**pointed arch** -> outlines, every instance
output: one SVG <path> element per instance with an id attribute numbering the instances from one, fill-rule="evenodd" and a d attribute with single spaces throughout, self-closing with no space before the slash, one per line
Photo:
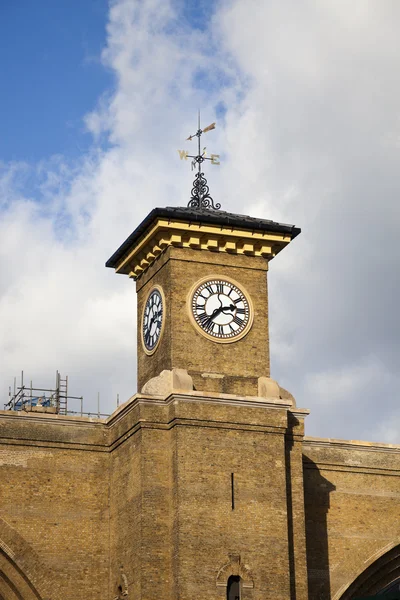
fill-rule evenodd
<path id="1" fill-rule="evenodd" d="M 340 600 L 351 600 L 354 598 L 374 595 L 388 587 L 400 578 L 400 543 L 385 553 L 366 568 L 347 588 L 341 596 Z"/>

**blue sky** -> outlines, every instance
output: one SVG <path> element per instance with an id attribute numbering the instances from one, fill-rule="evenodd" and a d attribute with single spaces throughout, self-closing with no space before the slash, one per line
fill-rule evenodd
<path id="1" fill-rule="evenodd" d="M 106 43 L 106 28 L 109 4 L 107 0 L 17 0 L 4 0 L 0 7 L 0 44 L 2 87 L 9 92 L 0 94 L 0 160 L 35 162 L 55 154 L 61 154 L 66 158 L 75 159 L 88 150 L 92 140 L 82 120 L 84 115 L 95 107 L 102 94 L 110 94 L 114 88 L 115 80 L 114 73 L 102 64 L 101 53 Z M 179 20 L 181 25 L 201 31 L 206 30 L 217 4 L 202 0 L 186 0 L 175 3 L 179 6 Z M 196 78 L 198 87 L 203 89 L 211 84 L 204 70 L 200 70 Z"/>
<path id="2" fill-rule="evenodd" d="M 101 64 L 101 51 L 105 44 L 108 4 L 106 0 L 40 0 L 33 2 L 29 0 L 4 0 L 0 7 L 0 43 L 2 90 L 0 97 L 0 160 L 37 161 L 54 154 L 61 154 L 73 158 L 79 156 L 91 141 L 82 121 L 82 116 L 94 107 L 100 95 L 113 86 L 113 74 Z"/>
<path id="3" fill-rule="evenodd" d="M 226 210 L 301 226 L 302 234 L 271 262 L 269 274 L 272 377 L 296 396 L 298 406 L 311 409 L 306 433 L 322 436 L 399 442 L 400 412 L 398 402 L 400 351 L 400 323 L 398 318 L 400 257 L 396 241 L 399 228 L 400 83 L 394 75 L 400 70 L 399 3 L 367 3 L 363 0 L 327 0 L 322 3 L 274 0 L 114 0 L 110 5 L 104 0 L 3 0 L 0 6 L 1 81 L 0 120 L 0 393 L 4 395 L 21 369 L 38 384 L 51 385 L 56 369 L 69 376 L 73 395 L 84 395 L 87 409 L 96 407 L 99 390 L 105 412 L 114 411 L 117 392 L 122 402 L 136 391 L 136 330 L 135 295 L 131 282 L 103 267 L 108 258 L 154 206 L 186 205 L 193 180 L 189 164 L 179 160 L 177 148 L 192 150 L 185 139 L 196 127 L 197 108 L 201 108 L 204 125 L 217 120 L 217 128 L 207 135 L 207 149 L 221 155 L 221 165 L 207 170 L 212 197 Z"/>

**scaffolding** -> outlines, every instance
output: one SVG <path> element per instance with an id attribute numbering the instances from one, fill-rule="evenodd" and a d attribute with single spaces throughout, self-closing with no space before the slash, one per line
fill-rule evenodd
<path id="1" fill-rule="evenodd" d="M 9 401 L 4 404 L 4 410 L 22 411 L 31 412 L 44 412 L 65 415 L 96 416 L 98 418 L 107 417 L 110 415 L 100 414 L 100 402 L 98 394 L 98 408 L 97 413 L 84 412 L 83 407 L 83 396 L 73 396 L 68 393 L 68 376 L 62 377 L 58 370 L 56 373 L 56 381 L 55 388 L 51 389 L 40 387 L 34 387 L 31 380 L 29 385 L 25 385 L 24 380 L 24 372 L 21 370 L 21 382 L 19 386 L 17 384 L 17 378 L 14 377 L 13 389 L 9 386 Z M 80 405 L 78 410 L 70 410 L 68 402 L 72 400 L 80 401 Z"/>

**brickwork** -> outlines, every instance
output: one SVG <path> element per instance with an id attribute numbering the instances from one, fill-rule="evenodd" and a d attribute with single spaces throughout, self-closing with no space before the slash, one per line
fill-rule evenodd
<path id="1" fill-rule="evenodd" d="M 400 543 L 400 446 L 339 441 L 307 439 L 304 444 L 304 478 L 308 564 L 310 599 L 331 598 L 341 598 L 353 581 L 382 555 Z"/>
<path id="2" fill-rule="evenodd" d="M 87 422 L 53 416 L 27 414 L 23 416 L 1 411 L 0 416 L 1 443 L 0 448 L 0 538 L 7 561 L 13 561 L 44 599 L 64 599 L 83 600 L 91 595 L 104 600 L 108 597 L 108 473 L 107 456 L 104 452 L 104 438 L 100 426 Z"/>
<path id="3" fill-rule="evenodd" d="M 187 370 L 194 380 L 197 390 L 246 395 L 257 395 L 257 378 L 261 376 L 269 376 L 269 345 L 268 326 L 267 261 L 260 257 L 237 256 L 189 249 L 170 247 L 160 259 L 150 267 L 145 276 L 137 283 L 138 299 L 138 323 L 140 324 L 144 304 L 151 289 L 154 284 L 162 285 L 166 298 L 166 326 L 159 348 L 153 356 L 148 356 L 142 348 L 139 330 L 138 337 L 138 385 L 139 391 L 150 378 L 158 375 L 163 369 L 182 368 Z M 230 277 L 240 283 L 249 294 L 254 307 L 254 324 L 250 331 L 240 342 L 229 344 L 218 344 L 205 338 L 189 322 L 187 303 L 189 293 L 194 283 L 206 276 Z"/>
<path id="4" fill-rule="evenodd" d="M 142 505 L 142 483 L 141 479 L 142 439 L 141 431 L 137 430 L 135 434 L 124 441 L 118 440 L 110 456 L 110 540 L 110 599 L 118 595 L 118 585 L 121 585 L 121 571 L 126 574 L 129 589 L 134 597 L 141 598 L 141 577 L 136 575 L 140 572 L 141 563 L 140 563 L 142 540 L 141 515 Z"/>
<path id="5" fill-rule="evenodd" d="M 116 412 L 108 421 L 95 423 L 85 419 L 0 413 L 1 438 L 0 443 L 0 597 L 13 600 L 14 587 L 24 600 L 113 599 L 126 588 L 130 599 L 188 600 L 199 595 L 224 600 L 229 573 L 240 573 L 246 585 L 242 590 L 243 600 L 339 599 L 362 572 L 398 543 L 400 536 L 398 517 L 400 509 L 400 447 L 303 439 L 303 414 L 284 403 L 195 391 L 184 394 L 173 394 L 164 400 L 138 395 Z M 234 473 L 234 509 L 232 505 L 232 473 Z"/>
<path id="6" fill-rule="evenodd" d="M 290 597 L 291 574 L 289 567 L 285 441 L 287 430 L 287 406 L 270 406 L 263 402 L 230 401 L 215 394 L 203 399 L 201 394 L 194 394 L 175 395 L 166 401 L 151 402 L 138 398 L 136 408 L 124 418 L 127 427 L 113 433 L 126 439 L 120 447 L 132 469 L 129 477 L 141 483 L 140 525 L 133 526 L 132 513 L 136 513 L 137 504 L 128 503 L 111 514 L 118 515 L 118 528 L 122 533 L 116 551 L 126 563 L 129 559 L 125 551 L 132 552 L 132 546 L 124 536 L 137 527 L 141 533 L 139 566 L 128 575 L 134 583 L 132 589 L 138 597 L 189 600 L 199 595 L 224 599 L 227 587 L 217 586 L 218 571 L 228 560 L 230 554 L 239 556 L 253 576 L 254 588 L 244 590 L 243 598 L 255 600 Z M 129 458 L 133 447 L 139 445 L 142 456 L 140 467 Z M 232 505 L 231 473 L 234 473 L 234 509 Z M 142 421 L 140 431 L 134 425 L 133 414 Z M 298 581 L 298 599 L 306 598 Z M 130 498 L 127 488 L 121 497 Z M 302 569 L 305 574 L 304 552 Z"/>
<path id="7" fill-rule="evenodd" d="M 308 598 L 305 526 L 303 468 L 303 456 L 302 447 L 304 432 L 304 419 L 296 417 L 293 413 L 288 413 L 288 427 L 285 446 L 286 466 L 287 506 L 287 518 L 289 549 L 288 547 L 291 591 L 291 598 L 304 599 Z"/>

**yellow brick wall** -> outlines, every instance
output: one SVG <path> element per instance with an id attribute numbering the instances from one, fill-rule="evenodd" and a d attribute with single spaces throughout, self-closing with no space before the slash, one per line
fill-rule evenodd
<path id="1" fill-rule="evenodd" d="M 108 598 L 108 550 L 109 538 L 108 465 L 107 454 L 103 452 L 104 437 L 89 423 L 85 426 L 72 420 L 53 417 L 16 416 L 2 411 L 0 417 L 0 429 L 2 433 L 0 448 L 0 540 L 5 542 L 18 564 L 23 565 L 32 551 L 39 566 L 31 566 L 31 574 L 43 597 L 55 600 L 85 600 L 90 594 L 102 600 Z M 82 437 L 86 437 L 86 443 L 82 443 Z"/>
<path id="2" fill-rule="evenodd" d="M 191 600 L 198 596 L 223 600 L 226 594 L 226 582 L 238 556 L 249 585 L 243 589 L 242 600 L 338 599 L 359 574 L 400 540 L 400 447 L 304 438 L 301 413 L 287 410 L 287 406 L 223 395 L 176 392 L 164 400 L 139 395 L 120 408 L 106 423 L 79 418 L 0 412 L 0 572 L 13 579 L 24 600 L 35 600 L 29 581 L 43 600 L 114 599 L 118 593 L 118 586 L 127 583 L 130 597 L 152 600 Z M 6 582 L 0 576 L 0 593 L 8 600 Z M 231 503 L 231 473 L 234 473 L 235 508 Z"/>
<path id="3" fill-rule="evenodd" d="M 257 377 L 269 375 L 268 297 L 267 290 L 267 261 L 261 257 L 241 256 L 170 247 L 137 283 L 138 301 L 138 391 L 149 379 L 158 375 L 163 369 L 180 368 L 187 369 L 194 381 L 197 390 L 246 395 L 257 395 Z M 197 281 L 206 276 L 230 277 L 242 285 L 249 295 L 254 307 L 254 323 L 248 334 L 239 341 L 227 344 L 216 343 L 207 339 L 195 330 L 189 319 L 187 304 L 187 298 L 192 287 Z M 147 356 L 141 347 L 140 330 L 143 306 L 154 283 L 161 285 L 166 297 L 166 327 L 159 347 L 151 357 Z M 204 377 L 203 374 L 219 374 L 223 377 Z"/>
<path id="4" fill-rule="evenodd" d="M 311 600 L 330 597 L 334 599 L 340 597 L 355 578 L 386 551 L 400 542 L 400 448 L 368 443 L 306 439 L 304 446 L 304 477 L 309 587 Z"/>
<path id="5" fill-rule="evenodd" d="M 111 440 L 122 440 L 113 459 L 111 497 L 114 506 L 111 511 L 114 544 L 112 552 L 113 578 L 118 577 L 118 564 L 123 563 L 136 597 L 166 600 L 188 600 L 199 596 L 225 599 L 226 587 L 216 585 L 218 572 L 229 560 L 229 554 L 239 555 L 252 575 L 255 588 L 244 590 L 243 599 L 256 600 L 290 597 L 291 579 L 296 575 L 289 565 L 288 480 L 293 476 L 296 495 L 301 475 L 301 426 L 297 432 L 296 451 L 292 450 L 292 434 L 288 452 L 293 454 L 288 464 L 286 446 L 287 410 L 243 402 L 223 400 L 218 394 L 207 399 L 189 395 L 172 395 L 171 400 L 152 402 L 144 399 L 114 427 Z M 297 579 L 292 586 L 299 600 L 306 600 L 306 584 L 303 504 L 295 498 L 291 505 L 295 521 L 291 539 L 296 546 Z M 232 510 L 231 473 L 234 473 L 235 506 Z M 134 426 L 139 419 L 141 423 L 140 430 Z M 138 493 L 142 504 L 138 510 Z"/>

